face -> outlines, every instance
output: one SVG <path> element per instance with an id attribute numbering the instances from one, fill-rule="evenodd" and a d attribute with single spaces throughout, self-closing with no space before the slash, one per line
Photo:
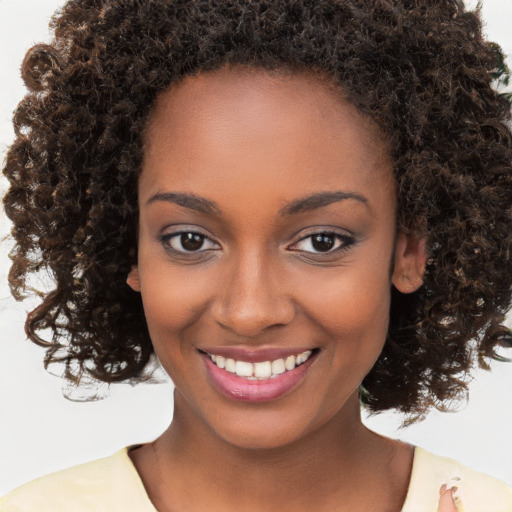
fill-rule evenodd
<path id="1" fill-rule="evenodd" d="M 357 389 L 382 350 L 387 330 L 392 282 L 404 292 L 415 290 L 422 281 L 419 243 L 395 231 L 396 196 L 386 141 L 377 128 L 344 99 L 340 91 L 313 75 L 270 74 L 260 70 L 223 69 L 184 79 L 157 99 L 145 138 L 145 158 L 139 184 L 140 213 L 138 263 L 128 277 L 128 284 L 141 294 L 154 350 L 176 386 L 176 406 L 226 442 L 245 447 L 269 447 L 287 444 L 342 417 L 351 418 L 357 411 Z"/>

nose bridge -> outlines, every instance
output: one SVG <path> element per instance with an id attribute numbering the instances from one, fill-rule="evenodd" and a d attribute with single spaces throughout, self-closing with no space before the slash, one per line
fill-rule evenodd
<path id="1" fill-rule="evenodd" d="M 243 250 L 239 250 L 231 257 L 224 274 L 223 285 L 219 291 L 214 308 L 214 315 L 217 322 L 224 327 L 246 337 L 252 337 L 256 336 L 269 327 L 288 324 L 293 318 L 295 314 L 295 309 L 291 297 L 280 278 L 279 258 L 264 249 L 254 247 Z"/>

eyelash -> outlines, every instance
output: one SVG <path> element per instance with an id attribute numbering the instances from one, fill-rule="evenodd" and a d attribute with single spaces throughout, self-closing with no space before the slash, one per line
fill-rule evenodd
<path id="1" fill-rule="evenodd" d="M 307 254 L 312 254 L 316 256 L 329 256 L 346 251 L 349 247 L 355 243 L 354 237 L 345 233 L 338 233 L 334 231 L 322 230 L 310 233 L 300 239 L 291 246 L 293 250 L 299 252 L 303 252 Z M 314 237 L 326 237 L 334 239 L 334 248 L 330 248 L 326 251 L 312 250 L 306 251 L 298 249 L 293 249 L 293 247 L 298 245 L 300 243 L 309 240 L 309 244 L 313 247 L 314 241 Z"/>
<path id="2" fill-rule="evenodd" d="M 205 234 L 198 231 L 190 230 L 182 230 L 174 233 L 166 234 L 160 237 L 160 240 L 165 249 L 177 254 L 190 255 L 199 254 L 213 249 L 213 248 L 198 250 L 188 250 L 182 247 L 182 251 L 171 246 L 173 240 L 178 240 L 185 235 L 192 235 L 197 237 L 201 237 L 201 249 L 204 244 L 207 241 L 218 246 L 218 244 Z"/>
<path id="3" fill-rule="evenodd" d="M 345 233 L 338 233 L 334 231 L 324 230 L 310 232 L 288 247 L 291 251 L 304 253 L 321 257 L 328 256 L 346 251 L 349 247 L 355 243 L 354 237 Z M 220 245 L 203 233 L 193 230 L 183 230 L 176 232 L 162 235 L 159 240 L 166 250 L 179 255 L 196 255 L 205 253 L 215 249 Z M 309 240 L 310 246 L 314 249 L 314 237 L 324 237 L 333 239 L 335 247 L 329 248 L 325 251 L 318 250 L 307 250 L 293 248 L 301 243 Z M 183 235 L 188 235 L 190 241 L 200 242 L 199 250 L 188 250 L 183 247 Z M 181 249 L 172 246 L 173 240 L 178 240 L 181 245 Z M 205 243 L 209 243 L 213 246 L 218 246 L 204 249 L 203 247 Z M 320 238 L 316 241 L 321 243 Z"/>

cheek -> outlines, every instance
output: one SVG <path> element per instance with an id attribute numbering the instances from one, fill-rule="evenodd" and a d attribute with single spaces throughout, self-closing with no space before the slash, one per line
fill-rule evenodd
<path id="1" fill-rule="evenodd" d="M 191 279 L 184 280 L 180 272 L 169 272 L 169 266 L 164 265 L 165 268 L 159 269 L 158 265 L 153 265 L 148 273 L 141 276 L 142 287 L 141 292 L 146 319 L 151 340 L 156 354 L 166 372 L 178 388 L 186 388 L 187 384 L 183 377 L 186 368 L 190 369 L 190 356 L 196 352 L 193 343 L 194 337 L 193 333 L 204 310 L 204 292 L 195 280 L 193 285 Z"/>
<path id="2" fill-rule="evenodd" d="M 139 264 L 141 279 L 141 294 L 146 318 L 151 337 L 156 348 L 163 335 L 168 337 L 174 333 L 187 328 L 197 320 L 208 306 L 209 298 L 212 288 L 211 276 L 197 268 L 187 266 L 181 269 L 166 262 L 152 261 L 150 265 L 145 266 L 143 259 Z"/>
<path id="3" fill-rule="evenodd" d="M 341 268 L 338 275 L 332 274 L 323 279 L 307 279 L 302 282 L 305 309 L 314 311 L 317 323 L 324 326 L 327 331 L 336 332 L 341 335 L 354 331 L 367 328 L 371 330 L 375 328 L 381 331 L 386 330 L 389 314 L 391 284 L 387 271 L 367 272 L 363 271 L 353 272 Z"/>
<path id="4" fill-rule="evenodd" d="M 390 296 L 390 284 L 387 271 L 382 273 L 380 278 L 362 278 L 364 274 L 344 273 L 340 271 L 340 277 L 331 279 L 320 286 L 308 286 L 306 309 L 329 341 L 324 349 L 332 354 L 329 358 L 331 369 L 343 380 L 359 383 L 369 371 L 380 354 L 385 343 L 389 320 Z M 347 379 L 348 375 L 353 375 L 352 379 Z"/>

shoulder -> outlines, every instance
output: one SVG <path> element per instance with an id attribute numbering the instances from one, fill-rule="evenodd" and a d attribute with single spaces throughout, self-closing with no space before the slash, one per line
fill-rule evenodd
<path id="1" fill-rule="evenodd" d="M 131 511 L 144 512 L 156 512 L 148 498 L 142 483 L 128 455 L 128 449 L 126 448 L 111 456 L 54 473 L 37 479 L 22 486 L 8 494 L 0 500 L 0 512 L 68 512 L 72 510 L 76 512 L 127 512 Z"/>
<path id="2" fill-rule="evenodd" d="M 435 455 L 418 447 L 415 450 L 414 460 L 409 489 L 403 512 L 436 512 L 439 499 L 439 490 L 442 484 L 451 484 L 459 489 L 460 510 L 466 512 L 512 512 L 512 489 L 499 480 L 483 473 L 475 471 L 452 459 Z"/>

